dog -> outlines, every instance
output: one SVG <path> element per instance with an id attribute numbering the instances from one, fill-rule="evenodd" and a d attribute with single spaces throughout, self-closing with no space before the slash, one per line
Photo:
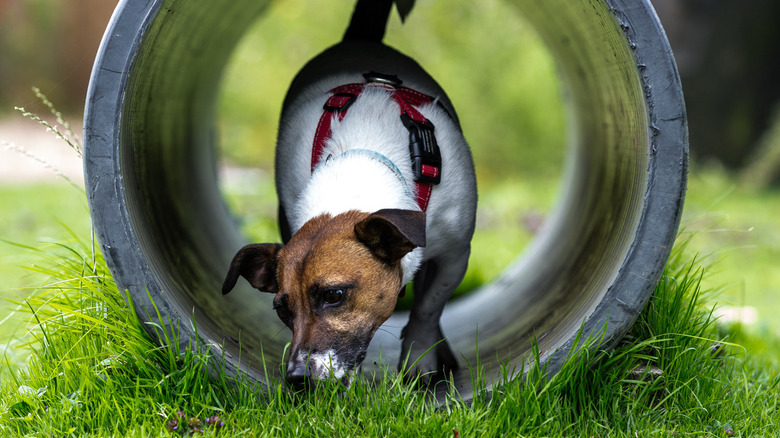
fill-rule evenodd
<path id="1" fill-rule="evenodd" d="M 443 90 L 415 61 L 382 43 L 393 0 L 358 0 L 343 41 L 312 59 L 293 80 L 283 105 L 276 148 L 275 167 L 282 243 L 247 244 L 233 257 L 223 285 L 223 295 L 231 291 L 241 275 L 256 289 L 275 294 L 272 304 L 282 322 L 293 331 L 285 377 L 289 385 L 299 389 L 322 380 L 337 379 L 348 387 L 359 371 L 372 337 L 393 312 L 399 296 L 413 279 L 414 298 L 409 320 L 402 332 L 400 369 L 426 385 L 444 379 L 459 365 L 445 339 L 439 320 L 446 302 L 463 278 L 467 268 L 477 204 L 476 181 L 471 153 L 452 105 Z"/>

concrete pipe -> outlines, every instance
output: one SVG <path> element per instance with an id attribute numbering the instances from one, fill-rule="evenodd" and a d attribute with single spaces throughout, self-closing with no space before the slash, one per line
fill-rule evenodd
<path id="1" fill-rule="evenodd" d="M 510 0 L 546 41 L 557 62 L 569 97 L 572 140 L 560 199 L 544 230 L 498 279 L 468 296 L 449 304 L 442 318 L 443 329 L 462 363 L 482 363 L 487 376 L 496 376 L 503 362 L 518 367 L 527 357 L 534 337 L 551 372 L 558 371 L 581 326 L 587 334 L 604 334 L 609 347 L 627 331 L 651 295 L 675 240 L 685 192 L 687 169 L 687 125 L 678 72 L 661 26 L 648 0 Z M 85 177 L 92 217 L 102 250 L 117 284 L 130 295 L 140 318 L 175 329 L 182 345 L 195 345 L 195 325 L 201 345 L 208 344 L 217 356 L 223 356 L 228 374 L 244 373 L 262 384 L 266 379 L 260 361 L 263 354 L 269 370 L 278 370 L 289 337 L 270 306 L 271 294 L 258 294 L 247 286 L 223 298 L 219 287 L 234 251 L 245 242 L 217 188 L 214 126 L 215 100 L 221 75 L 233 47 L 264 10 L 266 2 L 255 0 L 208 1 L 124 0 L 119 3 L 101 45 L 91 79 L 85 118 Z M 398 312 L 378 332 L 365 363 L 369 369 L 381 350 L 383 361 L 394 368 L 399 354 L 399 332 L 408 315 Z M 470 375 L 466 372 L 455 376 L 455 383 L 466 400 L 472 395 Z"/>

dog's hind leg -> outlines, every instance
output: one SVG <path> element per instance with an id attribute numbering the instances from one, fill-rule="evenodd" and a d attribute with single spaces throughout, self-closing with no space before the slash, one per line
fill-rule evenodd
<path id="1" fill-rule="evenodd" d="M 415 276 L 413 288 L 414 300 L 408 323 L 402 332 L 402 345 L 400 369 L 405 367 L 409 377 L 420 376 L 421 383 L 426 384 L 446 378 L 450 371 L 454 371 L 458 367 L 457 360 L 444 338 L 440 325 L 440 320 L 445 304 L 465 275 L 470 250 L 468 247 L 461 251 L 454 250 L 445 255 L 428 261 L 423 265 Z"/>

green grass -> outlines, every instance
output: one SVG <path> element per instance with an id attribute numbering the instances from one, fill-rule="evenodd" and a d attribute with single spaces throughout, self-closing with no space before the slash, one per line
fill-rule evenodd
<path id="1" fill-rule="evenodd" d="M 69 236 L 68 228 L 63 223 L 73 228 L 73 232 L 81 236 L 89 235 L 90 229 L 89 214 L 84 193 L 65 183 L 50 182 L 42 183 L 14 185 L 10 184 L 0 184 L 0 292 L 0 346 L 16 333 L 24 333 L 23 319 L 10 313 L 17 307 L 7 299 L 27 296 L 32 288 L 40 286 L 42 279 L 35 272 L 25 269 L 40 261 L 34 254 L 21 248 L 13 243 L 36 246 L 45 243 L 55 244 L 66 240 Z"/>
<path id="2" fill-rule="evenodd" d="M 15 295 L 23 296 L 19 309 L 27 312 L 27 331 L 8 331 L 8 320 L 0 328 L 6 342 L 0 374 L 0 436 L 177 436 L 201 429 L 204 435 L 241 436 L 454 436 L 453 429 L 463 436 L 730 436 L 775 436 L 780 433 L 779 337 L 772 332 L 771 301 L 762 307 L 761 294 L 744 295 L 744 303 L 759 307 L 764 315 L 759 327 L 716 324 L 710 310 L 734 288 L 712 291 L 724 276 L 747 283 L 773 266 L 776 191 L 752 191 L 735 185 L 723 174 L 713 170 L 692 177 L 685 222 L 689 230 L 678 246 L 651 301 L 624 342 L 610 352 L 576 352 L 557 375 L 547 380 L 542 369 L 532 371 L 527 379 L 498 382 L 492 399 L 480 394 L 469 406 L 454 395 L 440 408 L 395 374 L 382 375 L 376 384 L 362 379 L 347 391 L 326 384 L 311 395 L 289 394 L 281 382 L 272 381 L 268 388 L 229 383 L 219 372 L 211 379 L 210 355 L 161 347 L 153 343 L 111 279 L 101 255 L 93 250 L 83 192 L 68 185 L 0 186 L 4 208 L 4 238 L 24 245 L 4 245 L 8 262 L 2 266 Z M 533 236 L 533 226 L 518 226 L 548 213 L 556 188 L 556 180 L 539 177 L 518 182 L 493 182 L 482 196 L 474 259 L 467 283 L 479 284 L 496 275 Z M 272 213 L 275 202 L 270 178 L 264 178 L 252 194 L 225 187 L 229 204 L 243 218 L 246 233 L 270 239 L 276 232 Z M 733 271 L 728 260 L 713 264 L 726 247 L 734 254 L 752 250 L 756 255 L 738 271 Z M 758 235 L 739 231 L 748 226 L 761 228 Z M 689 260 L 695 249 L 705 253 L 698 261 Z M 718 275 L 704 274 L 704 266 L 714 266 Z M 772 282 L 759 276 L 758 282 L 772 288 Z M 205 421 L 218 417 L 219 428 Z M 711 193 L 723 194 L 713 203 Z"/>
<path id="3" fill-rule="evenodd" d="M 684 234 L 684 245 L 678 245 L 653 298 L 624 342 L 609 352 L 582 351 L 574 355 L 557 375 L 546 380 L 543 369 L 531 372 L 527 379 L 498 382 L 492 399 L 480 395 L 468 406 L 454 395 L 440 408 L 395 374 L 386 374 L 372 385 L 362 379 L 347 391 L 327 384 L 310 395 L 287 394 L 281 382 L 272 382 L 268 388 L 231 384 L 220 374 L 210 379 L 210 355 L 155 346 L 112 281 L 100 254 L 92 248 L 83 191 L 64 185 L 1 187 L 9 225 L 3 237 L 23 243 L 22 247 L 5 244 L 10 264 L 25 266 L 22 291 L 8 273 L 15 294 L 24 296 L 19 309 L 28 312 L 27 332 L 8 332 L 7 321 L 0 328 L 5 340 L 0 392 L 0 436 L 168 436 L 202 428 L 204 435 L 260 436 L 454 436 L 453 428 L 462 436 L 729 436 L 774 436 L 780 433 L 780 376 L 778 372 L 779 338 L 748 326 L 716 324 L 709 310 L 724 296 L 702 288 L 702 278 L 709 287 L 719 284 L 702 270 L 714 260 L 692 261 L 687 248 L 735 246 L 729 231 Z M 483 197 L 470 281 L 478 284 L 498 272 L 532 236 L 532 227 L 517 227 L 529 217 L 545 216 L 555 190 L 555 180 L 537 178 L 521 183 L 493 183 Z M 686 223 L 689 229 L 711 229 L 714 216 L 726 230 L 743 220 L 773 230 L 771 203 L 778 195 L 771 191 L 750 192 L 731 184 L 725 175 L 713 171 L 692 178 Z M 227 188 L 229 204 L 244 217 L 248 234 L 273 235 L 272 190 L 269 179 L 249 195 Z M 724 193 L 717 204 L 732 213 L 715 215 L 706 193 Z M 751 249 L 771 256 L 775 248 L 756 237 Z M 772 259 L 756 257 L 756 273 L 772 266 Z M 714 265 L 720 278 L 731 270 L 721 262 Z M 747 278 L 752 272 L 748 266 L 730 276 Z M 245 198 L 258 195 L 269 202 L 251 203 Z M 216 417 L 225 425 L 217 428 L 205 422 Z M 508 249 L 488 254 L 499 242 Z M 745 301 L 760 308 L 760 301 Z M 170 431 L 175 420 L 179 432 Z"/>
<path id="4" fill-rule="evenodd" d="M 31 331 L 24 338 L 13 341 L 12 348 L 29 348 L 31 355 L 26 367 L 9 367 L 0 389 L 0 434 L 7 436 L 168 436 L 174 420 L 181 429 L 202 428 L 205 436 L 453 436 L 453 428 L 463 436 L 680 436 L 685 435 L 726 436 L 729 428 L 738 436 L 772 436 L 780 433 L 780 376 L 776 368 L 767 368 L 767 359 L 723 340 L 710 312 L 711 297 L 701 289 L 702 268 L 678 248 L 650 302 L 624 343 L 609 352 L 596 353 L 585 350 L 573 355 L 558 374 L 546 380 L 543 369 L 532 370 L 527 379 L 500 382 L 492 397 L 478 396 L 469 407 L 453 394 L 445 405 L 437 408 L 424 394 L 392 374 L 384 375 L 375 385 L 361 379 L 347 391 L 327 384 L 308 395 L 289 394 L 280 382 L 273 382 L 265 389 L 246 384 L 232 385 L 218 372 L 216 379 L 209 378 L 209 355 L 155 346 L 111 279 L 100 254 L 95 254 L 89 241 L 74 236 L 70 243 L 33 251 L 39 259 L 37 273 L 49 281 L 25 301 L 33 313 Z M 216 416 L 225 424 L 219 428 L 206 425 L 205 420 Z"/>
<path id="5" fill-rule="evenodd" d="M 18 250 L 30 244 L 45 242 L 56 245 L 66 237 L 76 235 L 90 235 L 91 224 L 84 190 L 68 178 L 52 170 L 52 176 L 59 176 L 59 181 L 31 184 L 0 183 L 0 284 L 4 299 L 0 299 L 0 343 L 4 343 L 20 329 L 15 305 L 9 299 L 26 296 L 31 288 L 39 286 L 39 278 L 30 274 L 34 269 L 26 273 L 19 267 L 29 267 L 37 258 L 29 258 L 25 252 Z M 32 88 L 33 93 L 43 105 L 48 108 L 54 121 L 50 122 L 22 108 L 14 108 L 23 116 L 38 123 L 71 148 L 76 156 L 81 157 L 82 147 L 70 124 L 38 88 Z M 52 164 L 41 161 L 40 165 Z"/>
<path id="6" fill-rule="evenodd" d="M 777 188 L 757 189 L 737 183 L 721 169 L 701 167 L 689 177 L 689 187 L 685 208 L 683 227 L 693 234 L 690 244 L 712 267 L 705 281 L 709 286 L 723 289 L 719 297 L 720 305 L 754 307 L 758 314 L 758 321 L 745 329 L 761 336 L 778 339 L 780 333 L 780 294 L 780 270 L 776 269 L 780 256 L 780 193 Z M 780 358 L 780 349 L 776 355 Z"/>

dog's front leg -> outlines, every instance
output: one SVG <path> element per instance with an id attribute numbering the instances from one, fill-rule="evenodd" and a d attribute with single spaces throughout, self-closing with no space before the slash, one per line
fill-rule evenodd
<path id="1" fill-rule="evenodd" d="M 446 303 L 465 275 L 470 250 L 467 246 L 465 250 L 459 251 L 455 250 L 444 256 L 427 261 L 415 275 L 413 291 L 415 296 L 408 323 L 402 332 L 402 353 L 399 369 L 405 366 L 410 378 L 420 375 L 420 383 L 426 385 L 444 378 L 458 367 L 457 360 L 444 338 L 440 325 L 440 318 Z"/>

